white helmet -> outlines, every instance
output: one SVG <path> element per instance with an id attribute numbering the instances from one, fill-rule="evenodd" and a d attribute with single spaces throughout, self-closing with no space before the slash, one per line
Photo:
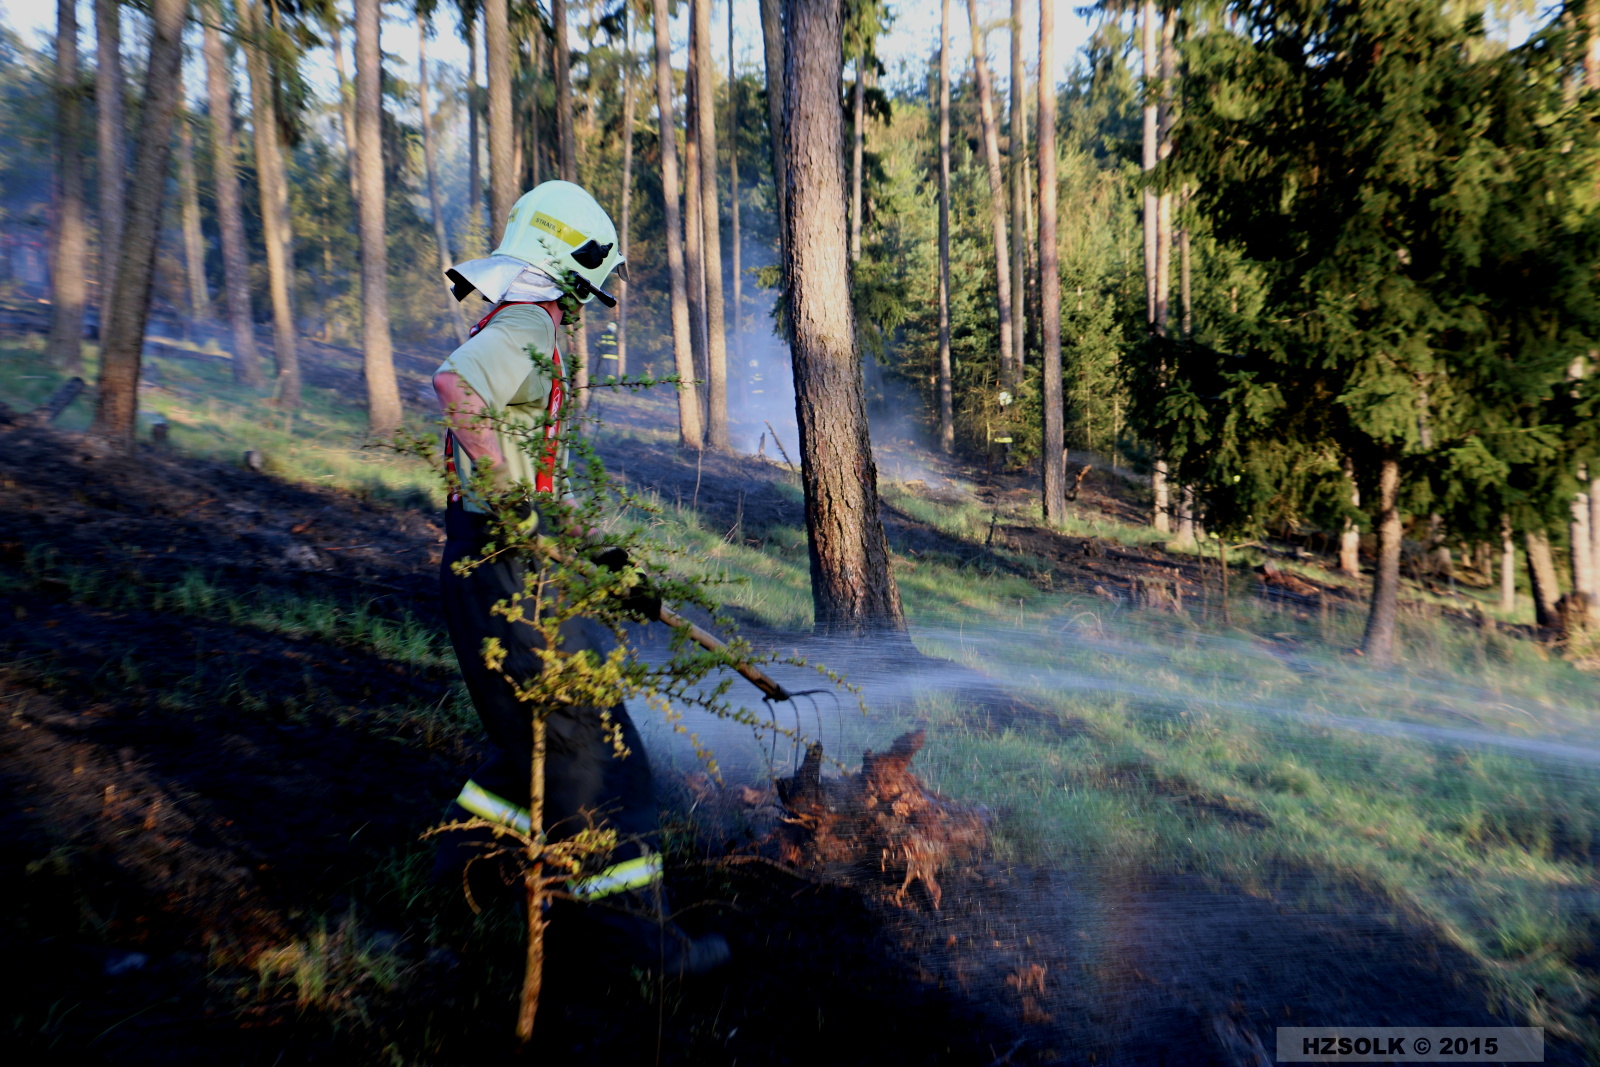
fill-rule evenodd
<path id="1" fill-rule="evenodd" d="M 559 180 L 545 182 L 521 196 L 508 217 L 502 241 L 492 254 L 516 258 L 571 286 L 576 297 L 584 303 L 597 296 L 607 307 L 615 306 L 617 300 L 602 288 L 614 269 L 626 278 L 614 223 L 592 195 L 576 184 Z"/>

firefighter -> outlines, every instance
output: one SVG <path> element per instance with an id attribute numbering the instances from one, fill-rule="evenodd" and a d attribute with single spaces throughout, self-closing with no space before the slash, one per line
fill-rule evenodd
<path id="1" fill-rule="evenodd" d="M 432 380 L 447 422 L 446 460 L 466 487 L 485 464 L 495 487 L 553 494 L 561 483 L 554 428 L 538 429 L 546 412 L 558 427 L 566 397 L 567 368 L 559 347 L 563 295 L 615 305 L 604 287 L 613 270 L 625 270 L 612 220 L 588 192 L 573 183 L 551 180 L 522 195 L 508 217 L 502 241 L 491 257 L 460 263 L 446 272 L 458 301 L 477 291 L 490 306 L 467 339 L 439 368 Z M 584 948 L 610 948 L 631 964 L 664 965 L 669 972 L 699 973 L 726 962 L 730 952 L 720 935 L 691 938 L 661 917 L 661 859 L 651 845 L 658 821 L 651 773 L 641 740 L 623 704 L 617 703 L 608 716 L 631 755 L 618 757 L 599 708 L 561 706 L 549 710 L 543 824 L 553 840 L 576 832 L 598 816 L 622 840 L 605 870 L 571 887 L 574 896 L 601 907 L 560 904 L 551 913 L 551 937 L 580 932 Z M 493 606 L 522 591 L 527 560 L 502 553 L 460 576 L 452 564 L 479 557 L 492 536 L 489 509 L 466 488 L 449 500 L 441 575 L 443 611 L 465 684 L 494 752 L 466 783 L 453 804 L 451 820 L 479 818 L 521 828 L 529 828 L 531 710 L 505 680 L 537 676 L 540 638 L 532 626 L 494 613 Z M 482 892 L 484 836 L 458 832 L 442 839 L 435 875 L 459 883 L 464 869 L 475 876 L 469 884 Z M 562 625 L 563 650 L 609 652 L 612 636 L 599 624 L 579 618 Z M 481 650 L 489 636 L 510 651 L 501 670 L 490 671 Z M 659 613 L 661 603 L 644 593 L 627 605 L 645 618 Z M 551 447 L 531 453 L 518 442 L 532 432 L 550 435 Z M 529 347 L 553 360 L 554 378 L 529 357 Z M 474 418 L 486 408 L 500 413 L 499 427 Z"/>

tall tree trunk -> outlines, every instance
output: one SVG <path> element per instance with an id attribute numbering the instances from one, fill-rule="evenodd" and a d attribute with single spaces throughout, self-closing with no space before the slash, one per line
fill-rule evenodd
<path id="1" fill-rule="evenodd" d="M 210 300 L 205 273 L 205 253 L 198 196 L 198 185 L 194 161 L 193 138 L 188 116 L 186 112 L 178 118 L 178 170 L 185 263 L 191 322 L 205 322 L 211 318 Z M 180 85 L 180 100 L 183 95 Z"/>
<path id="2" fill-rule="evenodd" d="M 625 5 L 622 16 L 627 22 L 626 34 L 627 46 L 624 73 L 623 127 L 623 163 L 620 194 L 619 254 L 626 265 L 630 244 L 631 207 L 635 114 L 634 64 L 635 56 L 633 28 L 628 9 Z M 616 373 L 619 377 L 627 373 L 628 281 L 618 276 L 616 283 L 618 304 L 616 310 Z"/>
<path id="3" fill-rule="evenodd" d="M 1378 534 L 1378 558 L 1371 604 L 1362 647 L 1364 656 L 1376 666 L 1387 666 L 1393 661 L 1397 618 L 1402 540 L 1402 526 L 1398 503 L 1400 479 L 1398 458 L 1387 454 L 1381 461 L 1379 485 Z"/>
<path id="4" fill-rule="evenodd" d="M 1004 388 L 1015 393 L 1019 379 L 1012 361 L 1014 309 L 1007 224 L 1006 194 L 1000 159 L 995 101 L 986 54 L 986 39 L 979 22 L 977 0 L 967 0 L 972 41 L 973 68 L 978 91 L 983 145 L 987 166 L 991 203 L 991 220 L 995 258 L 1001 380 Z"/>
<path id="5" fill-rule="evenodd" d="M 1141 6 L 1141 52 L 1144 86 L 1142 167 L 1147 176 L 1157 166 L 1159 147 L 1159 76 L 1158 23 L 1154 0 L 1144 0 Z M 1165 330 L 1165 321 L 1161 314 L 1164 299 L 1158 292 L 1160 277 L 1158 197 L 1153 187 L 1146 186 L 1143 196 L 1143 225 L 1147 311 L 1147 322 L 1153 330 Z M 1151 521 L 1156 531 L 1167 532 L 1170 528 L 1167 471 L 1165 460 L 1157 460 L 1152 471 L 1153 516 Z"/>
<path id="6" fill-rule="evenodd" d="M 1022 380 L 1025 364 L 1027 309 L 1027 278 L 1025 249 L 1027 224 L 1027 87 L 1023 49 L 1023 0 L 1011 0 L 1010 36 L 1011 40 L 1010 105 L 1011 136 L 1009 157 L 1010 161 L 1012 280 L 1015 297 L 1013 303 L 1013 346 L 1011 360 L 1018 379 Z M 1053 81 L 1048 71 L 1044 71 L 1041 80 L 1047 83 Z"/>
<path id="7" fill-rule="evenodd" d="M 1591 514 L 1590 500 L 1586 491 L 1574 495 L 1571 505 L 1570 544 L 1570 558 L 1573 590 L 1593 597 L 1598 593 L 1592 550 L 1592 539 L 1590 526 Z"/>
<path id="8" fill-rule="evenodd" d="M 787 35 L 785 103 L 788 172 L 787 293 L 793 340 L 795 386 L 816 626 L 823 633 L 860 633 L 876 629 L 904 630 L 904 618 L 881 520 L 849 283 L 842 117 L 837 96 L 842 74 L 840 0 L 785 0 Z"/>
<path id="9" fill-rule="evenodd" d="M 120 52 L 120 0 L 94 0 L 96 34 L 96 105 L 97 111 L 99 234 L 99 288 L 97 304 L 103 318 L 109 304 L 109 296 L 117 267 L 120 239 L 124 224 L 125 192 L 127 157 L 125 138 L 126 121 L 124 102 L 125 83 Z"/>
<path id="10" fill-rule="evenodd" d="M 360 168 L 357 156 L 354 110 L 355 89 L 348 76 L 342 39 L 339 14 L 335 9 L 329 22 L 330 48 L 334 56 L 338 82 L 340 127 L 344 146 L 350 196 L 353 212 L 359 212 L 359 180 Z"/>
<path id="11" fill-rule="evenodd" d="M 1590 514 L 1589 526 L 1591 541 L 1591 562 L 1596 586 L 1600 588 L 1600 477 L 1591 478 L 1588 496 L 1589 496 Z"/>
<path id="12" fill-rule="evenodd" d="M 722 268 L 714 96 L 714 66 L 711 53 L 711 0 L 693 0 L 693 15 L 696 25 L 695 42 L 698 52 L 696 127 L 701 159 L 700 187 L 707 332 L 708 407 L 707 446 L 716 451 L 731 451 L 728 421 L 726 323 Z"/>
<path id="13" fill-rule="evenodd" d="M 1547 534 L 1543 529 L 1527 531 L 1524 536 L 1524 543 L 1537 626 L 1551 628 L 1561 625 L 1558 605 L 1560 591 L 1552 552 Z"/>
<path id="14" fill-rule="evenodd" d="M 950 40 L 950 0 L 941 0 L 941 35 L 939 49 L 939 274 L 938 287 L 940 448 L 945 454 L 952 454 L 954 450 L 953 404 L 950 308 L 950 133 L 951 77 L 949 52 Z"/>
<path id="15" fill-rule="evenodd" d="M 469 56 L 468 79 L 466 97 L 469 136 L 468 153 L 468 185 L 466 206 L 469 233 L 482 224 L 482 179 L 480 167 L 480 110 L 482 103 L 480 96 L 479 71 L 478 20 L 474 17 L 465 21 L 464 34 Z"/>
<path id="16" fill-rule="evenodd" d="M 51 271 L 51 324 L 48 346 L 49 360 L 69 374 L 78 375 L 83 372 L 82 351 L 85 299 L 85 254 L 84 189 L 81 136 L 81 102 L 84 88 L 80 83 L 75 0 L 58 0 L 57 50 L 55 71 L 57 168 L 54 195 L 55 216 Z M 103 342 L 106 319 L 102 306 L 101 335 Z"/>
<path id="17" fill-rule="evenodd" d="M 698 85 L 699 71 L 698 25 L 693 16 L 692 4 L 697 0 L 691 0 L 685 82 L 685 246 L 691 343 L 697 379 L 709 385 L 708 349 L 703 207 L 699 126 L 700 122 Z M 709 392 L 707 388 L 700 395 L 704 402 Z M 709 420 L 709 412 L 703 408 L 702 417 Z"/>
<path id="18" fill-rule="evenodd" d="M 1515 550 L 1512 526 L 1508 516 L 1502 516 L 1501 541 L 1500 601 L 1499 608 L 1503 614 L 1509 615 L 1515 610 L 1516 570 Z"/>
<path id="19" fill-rule="evenodd" d="M 575 141 L 568 24 L 568 11 L 566 0 L 551 0 L 551 15 L 554 29 L 553 50 L 559 169 L 562 180 L 576 183 L 578 179 L 578 164 Z M 571 360 L 574 386 L 572 401 L 579 411 L 585 410 L 589 398 L 590 356 L 587 315 L 583 315 L 575 323 L 567 324 L 567 332 L 572 344 Z"/>
<path id="20" fill-rule="evenodd" d="M 782 0 L 758 0 L 763 36 L 764 65 L 768 104 L 769 139 L 776 197 L 780 240 L 787 229 L 786 218 L 787 210 L 784 177 L 786 173 L 784 124 L 785 48 L 783 29 Z M 780 246 L 780 263 L 786 261 Z"/>
<path id="21" fill-rule="evenodd" d="M 446 306 L 447 315 L 459 344 L 467 341 L 467 331 L 460 312 L 460 307 L 447 286 L 443 284 L 443 274 L 451 266 L 451 253 L 448 234 L 438 190 L 436 155 L 432 129 L 433 121 L 428 98 L 428 68 L 425 42 L 431 31 L 431 18 L 424 16 L 419 30 L 418 45 L 419 87 L 419 118 L 422 131 L 425 167 L 430 210 L 441 273 L 439 292 Z"/>
<path id="22" fill-rule="evenodd" d="M 687 283 L 681 238 L 684 232 L 679 212 L 679 181 L 674 113 L 674 90 L 667 0 L 652 0 L 654 47 L 653 62 L 656 86 L 666 254 L 669 278 L 674 368 L 679 381 L 677 385 L 681 448 L 696 450 L 703 448 L 703 434 L 690 345 L 690 319 L 687 301 Z"/>
<path id="23" fill-rule="evenodd" d="M 382 148 L 380 0 L 355 0 L 356 138 L 360 174 L 359 231 L 361 250 L 361 269 L 363 353 L 368 403 L 369 431 L 376 436 L 390 433 L 401 424 L 402 413 L 394 369 L 390 331 L 385 210 L 385 187 Z"/>
<path id="24" fill-rule="evenodd" d="M 188 0 L 153 0 L 150 13 L 150 51 L 134 166 L 125 215 L 119 261 L 108 310 L 101 323 L 101 361 L 93 430 L 131 454 L 135 443 L 138 382 L 172 142 L 172 123 L 181 93 L 182 36 Z"/>
<path id="25" fill-rule="evenodd" d="M 246 50 L 251 87 L 253 132 L 270 295 L 274 321 L 274 348 L 277 378 L 277 404 L 292 410 L 299 406 L 301 387 L 291 281 L 294 272 L 292 234 L 284 156 L 279 139 L 269 58 L 264 46 L 269 31 L 258 0 L 246 0 L 240 7 L 241 15 L 248 20 L 245 28 L 250 40 Z"/>
<path id="26" fill-rule="evenodd" d="M 1339 569 L 1341 573 L 1355 577 L 1360 577 L 1360 531 L 1354 520 L 1347 518 L 1341 533 L 1339 555 Z M 1349 488 L 1351 507 L 1359 509 L 1361 502 L 1359 485 L 1356 481 L 1353 461 L 1347 455 L 1343 460 L 1343 472 Z"/>
<path id="27" fill-rule="evenodd" d="M 221 5 L 213 0 L 204 13 L 202 46 L 206 65 L 207 95 L 212 134 L 213 172 L 218 227 L 222 254 L 224 289 L 233 339 L 233 380 L 252 389 L 263 386 L 260 354 L 257 346 L 249 284 L 249 262 L 243 222 L 242 196 L 237 175 L 237 147 L 232 109 L 231 74 L 220 30 Z"/>
<path id="28" fill-rule="evenodd" d="M 1037 149 L 1041 320 L 1040 324 L 1043 418 L 1043 509 L 1046 522 L 1061 526 L 1066 514 L 1064 487 L 1064 418 L 1061 356 L 1059 275 L 1057 241 L 1057 199 L 1055 139 L 1054 51 L 1053 47 L 1055 0 L 1039 0 L 1040 21 Z M 1013 3 L 1013 35 L 1020 37 L 1021 16 L 1020 3 Z M 1013 123 L 1013 139 L 1025 139 L 1025 127 Z M 1014 47 L 1013 78 L 1020 64 L 1020 44 Z M 1019 95 L 1013 94 L 1013 115 L 1022 113 Z M 1020 170 L 1021 159 L 1016 159 L 1013 174 Z M 1013 198 L 1013 208 L 1018 207 L 1018 198 Z"/>
<path id="29" fill-rule="evenodd" d="M 488 84 L 488 131 L 490 174 L 490 247 L 496 247 L 504 232 L 506 221 L 518 195 L 512 155 L 512 120 L 510 46 L 507 0 L 484 0 L 487 80 Z"/>
<path id="30" fill-rule="evenodd" d="M 732 292 L 728 346 L 730 358 L 737 367 L 742 349 L 740 342 L 742 331 L 742 244 L 740 222 L 738 155 L 738 143 L 741 119 L 739 109 L 740 85 L 735 51 L 734 20 L 735 4 L 727 4 L 729 72 L 728 89 L 729 112 L 728 135 L 730 178 L 730 277 Z M 744 380 L 746 376 L 741 370 L 740 379 Z"/>
<path id="31" fill-rule="evenodd" d="M 850 180 L 850 258 L 852 264 L 860 262 L 861 252 L 862 172 L 864 152 L 865 97 L 863 72 L 864 57 L 859 55 L 855 61 L 855 76 L 852 97 L 852 166 Z"/>

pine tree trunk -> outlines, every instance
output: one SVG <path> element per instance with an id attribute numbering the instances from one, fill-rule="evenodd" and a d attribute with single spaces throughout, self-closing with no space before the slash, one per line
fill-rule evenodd
<path id="1" fill-rule="evenodd" d="M 570 73 L 570 49 L 568 41 L 568 17 L 566 0 L 550 0 L 554 35 L 552 44 L 554 64 L 555 95 L 558 130 L 559 166 L 562 180 L 576 183 L 578 179 L 573 117 L 573 97 Z"/>
<path id="2" fill-rule="evenodd" d="M 419 31 L 418 46 L 419 81 L 419 119 L 422 131 L 425 168 L 431 217 L 441 273 L 440 293 L 458 343 L 467 341 L 467 330 L 460 311 L 460 307 L 448 288 L 442 284 L 442 277 L 452 264 L 448 233 L 439 197 L 435 146 L 432 130 L 433 120 L 428 101 L 428 68 L 425 42 L 431 30 L 431 19 L 424 17 Z"/>
<path id="3" fill-rule="evenodd" d="M 1341 534 L 1339 553 L 1339 569 L 1341 573 L 1355 577 L 1360 577 L 1360 531 L 1354 520 L 1346 518 Z M 1347 455 L 1343 460 L 1343 472 L 1348 485 L 1352 508 L 1359 509 L 1361 504 L 1360 489 L 1356 481 L 1353 461 Z"/>
<path id="4" fill-rule="evenodd" d="M 1158 24 L 1155 6 L 1152 0 L 1144 0 L 1141 9 L 1141 51 L 1144 86 L 1142 169 L 1148 174 L 1156 168 L 1160 144 L 1159 127 L 1159 77 Z M 1147 321 L 1153 330 L 1165 330 L 1160 249 L 1159 199 L 1153 187 L 1146 187 L 1143 196 L 1143 219 L 1147 309 Z M 1153 466 L 1151 481 L 1153 500 L 1152 525 L 1159 532 L 1167 532 L 1170 528 L 1166 461 L 1158 459 Z"/>
<path id="5" fill-rule="evenodd" d="M 1589 496 L 1590 514 L 1589 525 L 1591 540 L 1591 564 L 1597 591 L 1600 591 L 1600 477 L 1591 479 L 1588 496 Z"/>
<path id="6" fill-rule="evenodd" d="M 488 93 L 488 132 L 490 175 L 490 248 L 495 247 L 504 232 L 506 221 L 518 195 L 512 155 L 512 119 L 510 45 L 507 0 L 484 0 L 484 16 Z"/>
<path id="7" fill-rule="evenodd" d="M 220 30 L 221 4 L 211 4 L 205 13 L 202 44 L 206 66 L 207 94 L 212 133 L 213 173 L 217 218 L 222 255 L 224 290 L 233 340 L 233 380 L 254 390 L 263 386 L 260 352 L 257 346 L 250 292 L 248 252 L 243 224 L 242 196 L 237 173 L 237 147 L 232 109 L 231 75 Z"/>
<path id="8" fill-rule="evenodd" d="M 816 625 L 819 632 L 857 634 L 872 630 L 904 631 L 904 619 L 881 521 L 849 282 L 842 118 L 838 96 L 842 73 L 840 0 L 785 0 L 787 39 L 785 101 L 788 214 L 786 279 L 793 344 L 795 386 Z"/>
<path id="9" fill-rule="evenodd" d="M 75 0 L 58 0 L 57 51 L 54 75 L 56 103 L 56 186 L 54 192 L 55 222 L 51 252 L 51 323 L 47 349 L 50 362 L 72 376 L 82 374 L 82 339 L 84 330 L 86 245 L 81 127 L 81 103 L 84 89 L 80 81 Z M 103 343 L 106 320 L 103 306 L 99 324 Z"/>
<path id="10" fill-rule="evenodd" d="M 991 223 L 995 256 L 996 290 L 999 330 L 999 357 L 1002 387 L 1015 394 L 1018 380 L 1012 361 L 1014 312 L 1009 245 L 1006 229 L 1006 195 L 1000 160 L 995 102 L 986 55 L 986 39 L 979 22 L 977 0 L 967 0 L 972 43 L 973 66 L 979 99 L 983 146 L 987 167 L 991 204 Z"/>
<path id="11" fill-rule="evenodd" d="M 132 177 L 129 187 L 119 261 L 108 311 L 101 322 L 101 362 L 93 431 L 131 454 L 135 443 L 138 382 L 172 142 L 172 124 L 181 94 L 182 37 L 188 0 L 153 0 L 150 13 L 150 53 Z"/>
<path id="12" fill-rule="evenodd" d="M 684 232 L 679 209 L 679 181 L 674 113 L 674 90 L 667 0 L 652 0 L 655 71 L 666 253 L 669 279 L 674 368 L 679 381 L 677 387 L 681 448 L 696 450 L 703 448 L 703 436 L 690 343 L 690 319 L 687 300 L 687 282 L 681 238 Z"/>
<path id="13" fill-rule="evenodd" d="M 739 110 L 740 85 L 736 59 L 734 31 L 734 3 L 727 4 L 729 71 L 728 89 L 729 109 L 728 136 L 730 175 L 730 276 L 732 297 L 729 320 L 728 353 L 733 366 L 740 366 L 742 323 L 742 249 L 738 160 L 738 144 L 741 118 Z M 741 367 L 739 376 L 742 383 L 747 376 Z"/>
<path id="14" fill-rule="evenodd" d="M 1597 591 L 1594 563 L 1592 558 L 1591 509 L 1588 492 L 1580 492 L 1574 496 L 1571 506 L 1572 520 L 1570 526 L 1570 557 L 1573 590 L 1594 597 Z"/>
<path id="15" fill-rule="evenodd" d="M 940 447 L 945 454 L 954 454 L 952 363 L 950 311 L 950 133 L 951 85 L 950 56 L 950 0 L 941 0 L 941 33 L 939 55 L 939 273 L 938 290 Z"/>
<path id="16" fill-rule="evenodd" d="M 852 100 L 852 165 L 850 181 L 850 259 L 852 264 L 859 263 L 861 254 L 862 171 L 864 152 L 865 97 L 863 74 L 863 58 L 857 56 Z"/>
<path id="17" fill-rule="evenodd" d="M 277 404 L 286 409 L 298 408 L 301 388 L 291 282 L 294 273 L 291 223 L 283 152 L 279 141 L 269 57 L 260 43 L 246 45 L 247 66 L 251 84 L 252 122 L 270 296 L 274 322 L 274 348 L 277 378 Z M 247 0 L 239 6 L 242 17 L 248 20 L 245 28 L 252 42 L 265 42 L 268 29 L 258 0 Z"/>
<path id="18" fill-rule="evenodd" d="M 96 34 L 96 100 L 98 157 L 99 261 L 99 287 L 97 302 L 103 320 L 117 267 L 119 247 L 124 220 L 127 155 L 125 139 L 126 122 L 124 101 L 125 83 L 120 52 L 120 0 L 94 0 Z"/>
<path id="19" fill-rule="evenodd" d="M 198 197 L 198 184 L 194 162 L 193 137 L 187 112 L 178 118 L 178 170 L 185 263 L 191 322 L 207 322 L 211 316 L 210 301 L 205 272 L 205 254 Z M 180 86 L 180 100 L 183 94 Z"/>
<path id="20" fill-rule="evenodd" d="M 634 62 L 635 52 L 632 23 L 629 19 L 626 30 L 627 48 L 625 57 L 623 119 L 623 164 L 620 195 L 619 253 L 626 265 L 630 246 L 632 180 L 635 116 Z M 616 279 L 617 295 L 616 322 L 616 373 L 619 377 L 627 373 L 628 281 L 620 276 Z M 623 18 L 628 21 L 628 8 L 623 8 Z"/>
<path id="21" fill-rule="evenodd" d="M 330 37 L 330 48 L 334 56 L 338 81 L 340 128 L 344 144 L 349 189 L 353 214 L 359 212 L 359 176 L 360 172 L 356 144 L 357 140 L 354 113 L 354 87 L 348 76 L 340 27 L 340 18 L 336 12 L 329 23 Z"/>
<path id="22" fill-rule="evenodd" d="M 700 180 L 707 334 L 708 407 L 707 446 L 716 451 L 731 451 L 728 421 L 726 324 L 722 269 L 714 97 L 714 67 L 711 56 L 711 0 L 692 0 L 693 14 L 696 25 L 695 43 L 698 50 L 697 107 L 697 134 L 702 162 Z"/>
<path id="23" fill-rule="evenodd" d="M 482 223 L 481 199 L 482 195 L 482 181 L 480 165 L 480 110 L 482 105 L 479 81 L 479 51 L 476 18 L 467 19 L 464 29 L 465 42 L 469 55 L 469 63 L 466 102 L 468 117 L 468 186 L 466 203 L 469 233 Z"/>
<path id="24" fill-rule="evenodd" d="M 702 384 L 702 422 L 708 421 L 709 413 L 705 408 L 709 371 L 707 360 L 708 347 L 705 286 L 704 228 L 699 127 L 699 62 L 698 29 L 691 6 L 685 81 L 685 128 L 684 147 L 685 169 L 685 261 L 687 273 L 690 336 L 696 377 Z"/>
<path id="25" fill-rule="evenodd" d="M 1535 610 L 1536 624 L 1542 628 L 1554 628 L 1560 625 L 1558 605 L 1560 591 L 1551 548 L 1546 532 L 1542 529 L 1525 532 L 1524 545 L 1527 558 L 1531 589 Z"/>
<path id="26" fill-rule="evenodd" d="M 390 331 L 385 208 L 385 186 L 382 147 L 380 0 L 355 0 L 355 60 L 356 88 L 355 111 L 360 196 L 359 211 L 364 372 L 367 386 L 369 430 L 372 435 L 385 435 L 397 429 L 403 419 L 394 368 Z"/>
<path id="27" fill-rule="evenodd" d="M 1048 524 L 1062 525 L 1066 512 L 1064 482 L 1064 420 L 1061 354 L 1059 274 L 1057 244 L 1057 202 L 1055 140 L 1054 53 L 1053 49 L 1055 0 L 1040 0 L 1040 70 L 1037 117 L 1039 243 L 1041 320 L 1040 324 L 1043 418 L 1043 512 Z M 1021 3 L 1013 3 L 1013 33 L 1020 37 Z M 1017 95 L 1013 95 L 1013 115 L 1021 115 Z M 1014 47 L 1014 76 L 1020 50 L 1020 45 Z M 1026 136 L 1014 125 L 1013 138 Z"/>
<path id="28" fill-rule="evenodd" d="M 782 0 L 758 0 L 763 34 L 764 65 L 768 104 L 769 134 L 772 170 L 776 195 L 780 244 L 786 229 L 786 191 L 783 178 L 787 171 L 784 155 L 785 136 L 784 125 L 785 47 L 783 33 Z M 786 261 L 780 246 L 780 263 Z"/>
<path id="29" fill-rule="evenodd" d="M 1513 532 L 1509 517 L 1502 516 L 1500 575 L 1500 596 L 1499 609 L 1503 615 L 1508 616 L 1514 612 L 1516 604 L 1516 564 Z"/>
<path id="30" fill-rule="evenodd" d="M 1398 458 L 1387 454 L 1381 461 L 1379 485 L 1378 534 L 1378 556 L 1371 605 L 1362 646 L 1363 655 L 1375 666 L 1387 666 L 1393 661 L 1396 631 L 1402 542 L 1402 526 L 1398 503 L 1400 479 Z"/>
<path id="31" fill-rule="evenodd" d="M 1010 34 L 1011 38 L 1010 111 L 1011 138 L 1009 155 L 1010 167 L 1011 209 L 1010 227 L 1012 258 L 1011 269 L 1014 297 L 1013 303 L 1013 345 L 1011 361 L 1019 380 L 1024 376 L 1028 314 L 1026 257 L 1028 160 L 1027 84 L 1023 51 L 1023 0 L 1011 0 Z M 1047 70 L 1042 80 L 1047 83 L 1052 80 Z"/>

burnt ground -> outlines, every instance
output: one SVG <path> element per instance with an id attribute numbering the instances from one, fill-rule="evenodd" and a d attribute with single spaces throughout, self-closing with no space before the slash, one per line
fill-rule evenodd
<path id="1" fill-rule="evenodd" d="M 440 534 L 436 516 L 143 449 L 134 460 L 95 459 L 75 437 L 0 428 L 0 777 L 0 951 L 18 977 L 7 1011 L 9 1044 L 21 1061 L 91 1063 L 461 1062 L 514 1060 L 509 1041 L 520 956 L 512 913 L 472 918 L 456 892 L 427 884 L 430 847 L 416 836 L 438 817 L 476 757 L 448 661 L 379 654 L 349 626 L 325 638 L 288 634 L 272 623 L 273 604 L 317 597 L 364 621 L 438 628 L 433 586 Z M 834 884 L 724 857 L 752 847 L 713 817 L 690 819 L 668 789 L 675 895 L 689 925 L 715 925 L 734 943 L 736 963 L 715 977 L 659 989 L 635 976 L 590 971 L 580 951 L 552 959 L 536 1048 L 543 1058 L 573 1062 L 751 1063 L 1248 1063 L 1278 1023 L 1494 1023 L 1480 975 L 1431 934 L 1379 914 L 1353 921 L 1176 874 L 1129 876 L 1110 906 L 1073 872 L 983 866 L 948 877 L 941 911 L 915 895 L 900 908 L 877 882 Z M 708 522 L 740 523 L 758 544 L 762 525 L 800 520 L 777 466 L 710 456 L 697 466 L 667 448 L 630 444 L 607 457 L 636 484 L 697 497 Z M 1053 583 L 1132 597 L 1138 578 L 1194 566 L 1183 559 L 1003 527 L 1053 566 Z M 890 513 L 895 546 L 1012 568 L 1006 557 Z M 200 573 L 220 597 L 178 609 L 176 591 Z M 1132 509 L 1137 502 L 1111 485 L 1089 506 Z M 300 942 L 301 998 L 287 979 Z M 258 605 L 255 614 L 229 615 L 228 602 Z"/>

